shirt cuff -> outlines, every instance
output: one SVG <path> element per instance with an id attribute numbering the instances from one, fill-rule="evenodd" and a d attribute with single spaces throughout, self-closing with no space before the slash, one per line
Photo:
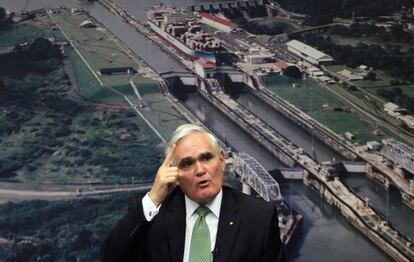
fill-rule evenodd
<path id="1" fill-rule="evenodd" d="M 161 206 L 161 203 L 157 208 L 155 205 L 152 201 L 150 197 L 148 192 L 143 198 L 142 201 L 143 212 L 145 217 L 148 222 L 152 221 L 155 216 L 159 213 L 159 210 Z"/>

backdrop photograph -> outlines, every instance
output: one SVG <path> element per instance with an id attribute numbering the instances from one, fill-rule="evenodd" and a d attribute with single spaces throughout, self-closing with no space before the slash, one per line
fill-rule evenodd
<path id="1" fill-rule="evenodd" d="M 112 261 L 106 239 L 123 250 L 126 242 L 114 241 L 118 222 L 131 211 L 131 198 L 143 213 L 142 220 L 156 228 L 168 205 L 172 206 L 178 190 L 188 213 L 189 199 L 204 205 L 206 198 L 193 198 L 185 179 L 202 161 L 207 171 L 223 175 L 223 202 L 219 205 L 218 234 L 212 234 L 209 261 L 250 261 L 261 238 L 268 207 L 274 209 L 268 237 L 277 244 L 261 254 L 263 261 L 274 261 L 273 254 L 288 261 L 353 262 L 378 261 L 414 261 L 414 3 L 409 0 L 229 0 L 1 0 L 0 5 L 0 262 L 37 261 L 76 262 Z M 197 158 L 174 162 L 181 153 L 186 135 L 176 141 L 174 130 L 186 124 L 192 124 L 215 137 L 208 142 L 221 150 L 204 153 Z M 232 239 L 232 231 L 224 231 L 223 224 L 233 207 L 227 201 L 229 193 L 243 200 L 241 206 L 255 213 L 256 219 L 244 217 L 226 223 L 240 231 L 228 249 L 222 239 Z M 178 245 L 179 261 L 193 261 L 192 252 L 183 236 Z M 160 179 L 165 169 L 174 174 L 174 189 L 160 190 Z M 145 198 L 161 206 L 160 213 L 146 215 Z M 243 237 L 252 233 L 249 256 L 244 255 Z M 212 180 L 200 182 L 201 188 L 219 190 L 212 174 Z M 164 255 L 163 249 L 178 249 L 165 243 L 153 257 Z M 163 198 L 154 198 L 154 192 L 164 192 Z M 211 219 L 206 216 L 206 222 L 211 227 Z"/>

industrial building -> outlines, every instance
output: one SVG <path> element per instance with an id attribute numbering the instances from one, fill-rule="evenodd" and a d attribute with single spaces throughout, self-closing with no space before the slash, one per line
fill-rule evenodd
<path id="1" fill-rule="evenodd" d="M 98 74 L 101 75 L 121 75 L 126 74 L 130 75 L 135 74 L 138 72 L 132 67 L 112 67 L 110 68 L 102 68 L 98 70 Z"/>
<path id="2" fill-rule="evenodd" d="M 232 31 L 233 30 L 238 28 L 238 26 L 237 24 L 232 22 L 229 20 L 219 17 L 206 13 L 202 12 L 204 13 L 200 13 L 201 21 L 201 22 L 213 27 L 221 31 L 228 32 L 228 33 Z"/>
<path id="3" fill-rule="evenodd" d="M 249 54 L 244 56 L 244 59 L 246 63 L 251 64 L 256 64 L 271 63 L 274 59 L 274 55 L 270 53 L 264 52 L 263 53 L 257 54 Z"/>
<path id="4" fill-rule="evenodd" d="M 324 65 L 332 63 L 334 61 L 332 57 L 314 48 L 299 41 L 296 40 L 292 40 L 286 43 L 286 44 L 288 48 L 288 51 L 300 57 L 303 61 L 308 63 L 312 65 Z"/>
<path id="5" fill-rule="evenodd" d="M 369 72 L 363 71 L 365 72 L 360 72 L 356 73 L 349 71 L 351 70 L 344 69 L 339 71 L 338 70 L 337 74 L 343 77 L 347 80 L 350 81 L 363 80 L 367 77 L 368 73 Z"/>
<path id="6" fill-rule="evenodd" d="M 384 112 L 398 120 L 406 124 L 409 128 L 414 129 L 414 117 L 411 115 L 409 115 L 406 109 L 399 106 L 393 103 L 389 102 L 389 103 L 384 104 Z"/>
<path id="7" fill-rule="evenodd" d="M 402 114 L 406 114 L 406 109 L 400 107 L 399 105 L 390 102 L 385 104 L 384 105 L 384 109 L 385 113 L 386 113 L 396 118 L 398 118 Z"/>

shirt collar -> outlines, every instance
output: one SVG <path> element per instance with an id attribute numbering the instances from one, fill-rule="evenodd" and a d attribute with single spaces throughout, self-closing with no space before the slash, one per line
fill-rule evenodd
<path id="1" fill-rule="evenodd" d="M 222 200 L 223 193 L 221 188 L 219 192 L 210 202 L 204 205 L 209 208 L 212 213 L 218 218 L 219 218 L 220 211 Z M 185 199 L 186 213 L 187 219 L 189 219 L 200 205 L 196 202 L 192 200 L 185 195 Z"/>

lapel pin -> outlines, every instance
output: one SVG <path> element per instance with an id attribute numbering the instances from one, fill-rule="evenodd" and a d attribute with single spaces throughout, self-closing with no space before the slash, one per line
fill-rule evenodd
<path id="1" fill-rule="evenodd" d="M 233 221 L 230 221 L 229 225 L 233 225 Z"/>

